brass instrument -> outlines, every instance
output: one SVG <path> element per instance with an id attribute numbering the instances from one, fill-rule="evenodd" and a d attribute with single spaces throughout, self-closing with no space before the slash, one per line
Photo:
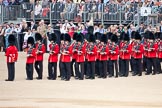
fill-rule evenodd
<path id="1" fill-rule="evenodd" d="M 110 48 L 109 46 L 110 50 L 111 55 L 115 50 L 117 46 L 116 44 L 112 45 L 114 44 L 110 44 Z"/>
<path id="2" fill-rule="evenodd" d="M 95 44 L 91 45 L 88 45 L 87 53 L 88 51 L 89 55 L 90 53 L 91 55 L 94 48 Z"/>
<path id="3" fill-rule="evenodd" d="M 30 48 L 29 49 L 27 52 L 28 55 L 32 54 L 33 49 L 34 47 L 33 46 Z"/>
<path id="4" fill-rule="evenodd" d="M 51 54 L 55 53 L 53 51 L 56 45 L 56 43 L 54 43 L 53 42 L 52 47 L 50 51 L 50 55 Z"/>

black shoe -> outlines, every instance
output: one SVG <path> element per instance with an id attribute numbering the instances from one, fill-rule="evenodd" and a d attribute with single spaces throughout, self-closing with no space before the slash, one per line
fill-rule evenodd
<path id="1" fill-rule="evenodd" d="M 62 75 L 57 76 L 60 78 L 61 76 Z"/>
<path id="2" fill-rule="evenodd" d="M 90 79 L 90 77 L 88 76 L 86 76 L 85 79 Z"/>
<path id="3" fill-rule="evenodd" d="M 70 81 L 70 79 L 65 79 L 65 81 Z"/>
<path id="4" fill-rule="evenodd" d="M 142 76 L 142 74 L 138 74 L 138 76 Z"/>
<path id="5" fill-rule="evenodd" d="M 26 80 L 32 80 L 34 79 L 26 78 Z"/>
<path id="6" fill-rule="evenodd" d="M 103 78 L 100 76 L 98 76 L 98 78 Z"/>
<path id="7" fill-rule="evenodd" d="M 79 80 L 83 80 L 83 78 L 79 78 Z"/>
<path id="8" fill-rule="evenodd" d="M 109 75 L 109 78 L 113 77 L 111 76 L 113 75 Z"/>
<path id="9" fill-rule="evenodd" d="M 133 72 L 132 76 L 136 76 L 138 74 L 134 73 Z"/>
<path id="10" fill-rule="evenodd" d="M 79 77 L 75 77 L 76 80 L 80 78 Z"/>
<path id="11" fill-rule="evenodd" d="M 115 78 L 118 78 L 118 76 L 115 76 Z"/>
<path id="12" fill-rule="evenodd" d="M 5 79 L 5 81 L 12 81 L 14 80 Z"/>
<path id="13" fill-rule="evenodd" d="M 48 81 L 49 80 L 53 79 L 51 77 L 47 77 Z"/>
<path id="14" fill-rule="evenodd" d="M 150 75 L 150 73 L 145 73 L 145 75 Z"/>
<path id="15" fill-rule="evenodd" d="M 38 77 L 35 78 L 38 80 L 42 80 L 42 78 Z"/>
<path id="16" fill-rule="evenodd" d="M 152 75 L 156 75 L 156 73 L 152 73 Z"/>

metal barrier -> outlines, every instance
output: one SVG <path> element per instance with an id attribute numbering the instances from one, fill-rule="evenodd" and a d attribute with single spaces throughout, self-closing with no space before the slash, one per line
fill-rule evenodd
<path id="1" fill-rule="evenodd" d="M 145 17 L 140 16 L 140 6 L 135 3 L 130 4 L 129 7 L 124 4 L 124 5 L 115 4 L 107 3 L 109 4 L 97 3 L 87 3 L 89 4 L 83 3 L 76 4 L 72 3 L 73 4 L 55 3 L 56 4 L 51 3 L 47 5 L 42 7 L 42 5 L 41 4 L 37 4 L 23 3 L 24 4 L 13 6 L 15 5 L 6 6 L 0 5 L 0 16 L 1 20 L 0 21 L 3 22 L 13 20 L 17 20 L 17 18 L 26 18 L 26 20 L 35 20 L 46 19 L 50 21 L 51 24 L 53 21 L 62 20 L 66 20 L 64 19 L 78 21 L 77 18 L 79 17 L 81 22 L 85 22 L 91 19 L 98 22 L 98 21 L 103 23 L 106 22 L 110 22 L 125 23 L 127 24 L 131 22 L 134 22 L 134 24 L 138 24 L 141 22 L 150 23 L 148 22 L 148 18 L 147 16 Z M 158 19 L 160 20 L 156 21 L 159 23 L 161 20 L 159 19 L 162 19 L 162 15 L 159 15 Z"/>

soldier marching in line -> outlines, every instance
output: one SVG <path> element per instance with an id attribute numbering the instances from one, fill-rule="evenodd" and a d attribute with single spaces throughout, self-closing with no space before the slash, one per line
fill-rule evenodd
<path id="1" fill-rule="evenodd" d="M 35 61 L 36 52 L 35 54 L 36 51 L 35 50 L 34 38 L 33 37 L 29 37 L 27 41 L 27 52 L 26 67 L 26 73 L 27 77 L 26 80 L 33 80 L 33 73 L 34 69 L 33 65 Z"/>
<path id="2" fill-rule="evenodd" d="M 51 80 L 56 80 L 57 74 L 57 65 L 58 57 L 59 49 L 59 45 L 56 43 L 57 37 L 55 34 L 56 33 L 52 33 L 50 38 L 49 39 L 50 43 L 51 42 L 49 46 L 50 51 L 49 51 L 48 66 L 48 79 Z"/>
<path id="3" fill-rule="evenodd" d="M 132 75 L 134 76 L 139 75 L 137 76 L 142 76 L 142 60 L 144 48 L 143 50 L 143 44 L 141 44 L 141 35 L 137 32 L 135 32 L 135 39 L 134 43 L 132 47 L 132 49 L 133 55 L 132 53 L 133 61 L 133 70 Z"/>
<path id="4" fill-rule="evenodd" d="M 62 67 L 61 68 L 63 69 L 61 69 L 63 73 L 62 74 L 62 80 L 69 81 L 71 77 L 71 68 L 72 54 L 72 46 L 70 42 L 71 42 L 71 38 L 69 34 L 64 34 L 65 39 L 65 43 L 63 44 L 65 45 L 62 50 L 61 53 L 61 58 L 60 58 L 62 63 Z"/>
<path id="5" fill-rule="evenodd" d="M 45 51 L 45 46 L 46 45 L 42 44 L 42 38 L 41 34 L 37 33 L 35 34 L 36 44 L 36 56 L 35 65 L 35 69 L 38 75 L 38 77 L 36 77 L 36 79 L 41 80 L 43 77 L 43 56 L 46 50 Z"/>
<path id="6" fill-rule="evenodd" d="M 17 61 L 18 57 L 18 51 L 15 45 L 15 40 L 16 40 L 14 35 L 10 34 L 8 38 L 9 46 L 6 48 L 5 55 L 7 57 L 7 61 L 5 62 L 7 62 L 8 74 L 8 79 L 4 80 L 7 81 L 14 81 L 15 77 L 15 62 Z"/>
<path id="7" fill-rule="evenodd" d="M 76 61 L 76 66 L 75 70 L 76 74 L 76 79 L 83 80 L 84 78 L 84 69 L 85 55 L 86 44 L 84 42 L 84 37 L 82 33 L 78 34 L 78 36 L 76 40 L 77 40 L 77 43 L 78 47 L 76 51 L 77 52 Z"/>
<path id="8" fill-rule="evenodd" d="M 117 35 L 113 34 L 111 37 L 111 46 L 109 47 L 110 55 L 109 69 L 110 71 L 109 77 L 116 76 L 114 77 L 117 78 L 118 76 L 118 61 L 119 47 L 117 43 L 118 43 L 118 39 Z M 115 68 L 115 75 L 114 74 L 114 66 Z"/>

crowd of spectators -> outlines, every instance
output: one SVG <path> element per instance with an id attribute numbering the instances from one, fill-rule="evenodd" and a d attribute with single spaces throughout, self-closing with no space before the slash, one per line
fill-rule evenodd
<path id="1" fill-rule="evenodd" d="M 130 36 L 131 32 L 135 30 L 136 31 L 137 31 L 141 34 L 145 32 L 147 30 L 155 32 L 162 32 L 162 22 L 161 20 L 161 25 L 154 27 L 150 25 L 146 25 L 143 23 L 140 24 L 140 27 L 135 26 L 132 24 L 126 26 L 122 25 L 111 25 L 107 27 L 101 24 L 92 24 L 94 23 L 90 21 L 83 24 L 83 23 L 74 24 L 73 21 L 64 20 L 65 23 L 59 22 L 55 25 L 48 24 L 45 24 L 44 20 L 40 20 L 38 24 L 37 24 L 33 21 L 32 21 L 29 23 L 26 22 L 26 20 L 22 20 L 20 23 L 16 24 L 10 23 L 6 23 L 0 24 L 0 46 L 1 50 L 0 51 L 3 51 L 8 45 L 8 38 L 9 34 L 14 34 L 17 38 L 17 47 L 18 47 L 20 51 L 22 51 L 26 49 L 26 44 L 28 37 L 33 36 L 34 38 L 34 34 L 37 32 L 41 34 L 43 38 L 43 41 L 42 41 L 47 47 L 49 43 L 48 38 L 50 33 L 55 33 L 59 36 L 60 36 L 61 33 L 68 33 L 73 39 L 73 34 L 76 32 L 86 34 L 88 26 L 94 25 L 94 35 L 96 32 L 105 33 L 111 32 L 119 36 L 120 34 L 120 33 L 124 31 L 125 32 Z M 47 49 L 48 51 L 48 46 Z M 58 40 L 59 38 L 58 36 Z"/>
<path id="2" fill-rule="evenodd" d="M 157 13 L 162 14 L 162 0 L 116 0 L 0 0 L 0 4 L 2 4 L 5 6 L 20 5 L 24 11 L 21 12 L 26 13 L 30 13 L 30 18 L 40 18 L 49 18 L 49 15 L 50 9 L 52 14 L 52 19 L 65 19 L 72 20 L 70 19 L 79 20 L 78 18 L 83 19 L 83 15 L 85 14 L 86 19 L 90 20 L 92 16 L 94 19 L 101 20 L 102 16 L 102 12 L 103 14 L 104 19 L 110 19 L 109 16 L 112 19 L 115 18 L 110 16 L 116 15 L 115 19 L 119 17 L 119 12 L 122 11 L 122 16 L 124 19 L 125 20 L 133 19 L 133 16 L 136 16 L 138 12 L 137 7 L 152 7 L 153 12 Z"/>

